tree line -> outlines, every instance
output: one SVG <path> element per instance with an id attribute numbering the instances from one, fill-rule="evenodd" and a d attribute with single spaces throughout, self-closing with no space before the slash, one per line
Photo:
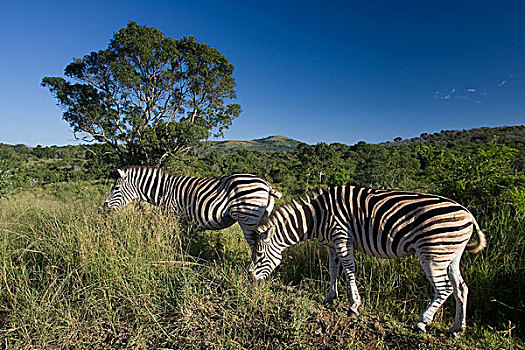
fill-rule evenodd
<path id="1" fill-rule="evenodd" d="M 469 135 L 478 133 L 478 129 L 458 132 L 461 142 L 429 142 L 422 138 L 418 141 L 371 144 L 362 141 L 352 145 L 319 143 L 315 145 L 299 144 L 294 150 L 281 152 L 265 152 L 250 150 L 223 151 L 213 147 L 213 142 L 194 147 L 166 160 L 165 167 L 177 174 L 192 176 L 219 176 L 225 174 L 246 172 L 267 178 L 288 197 L 307 194 L 311 189 L 347 184 L 376 188 L 392 188 L 439 193 L 466 205 L 490 210 L 503 202 L 516 207 L 518 211 L 524 211 L 525 185 L 524 160 L 525 150 L 525 127 L 506 127 L 509 134 L 521 133 L 521 139 L 512 137 L 511 141 L 503 142 L 505 138 L 491 133 L 489 129 L 484 129 L 484 141 L 470 139 Z M 76 146 L 29 147 L 22 145 L 1 145 L 0 177 L 4 194 L 19 188 L 65 181 L 110 179 L 115 168 L 121 166 L 119 157 L 108 151 L 110 147 L 106 143 Z"/>

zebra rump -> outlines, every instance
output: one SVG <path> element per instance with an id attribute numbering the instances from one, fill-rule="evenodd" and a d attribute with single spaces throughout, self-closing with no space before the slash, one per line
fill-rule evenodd
<path id="1" fill-rule="evenodd" d="M 360 298 L 355 281 L 355 268 L 354 248 L 369 255 L 382 258 L 399 258 L 416 253 L 435 292 L 435 297 L 421 315 L 415 325 L 418 331 L 425 331 L 426 325 L 432 321 L 435 313 L 450 295 L 454 295 L 456 302 L 455 323 L 449 330 L 453 336 L 466 327 L 466 306 L 468 289 L 461 276 L 459 266 L 464 249 L 475 253 L 481 251 L 486 245 L 486 238 L 471 213 L 465 208 L 452 200 L 436 195 L 405 191 L 368 189 L 351 186 L 343 186 L 322 190 L 311 198 L 295 200 L 273 212 L 267 223 L 262 224 L 256 229 L 257 240 L 252 256 L 250 272 L 256 281 L 263 281 L 280 264 L 283 249 L 300 241 L 315 238 L 329 247 L 330 288 L 326 299 L 330 303 L 338 296 L 337 281 L 341 263 L 351 292 L 350 316 L 357 317 Z M 473 232 L 477 233 L 478 241 L 468 244 Z"/>

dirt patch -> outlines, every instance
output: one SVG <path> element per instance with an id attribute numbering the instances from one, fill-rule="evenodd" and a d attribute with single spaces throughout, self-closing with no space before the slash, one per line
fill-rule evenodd
<path id="1" fill-rule="evenodd" d="M 372 315 L 361 315 L 357 320 L 353 320 L 349 317 L 333 311 L 329 308 L 321 307 L 317 307 L 308 319 L 308 323 L 305 325 L 309 330 L 305 343 L 312 345 L 320 349 L 347 348 L 356 346 L 367 349 L 418 349 L 423 348 L 428 349 L 437 348 L 441 348 L 447 344 L 449 340 L 445 338 L 443 334 L 432 335 L 414 333 L 411 326 L 398 323 L 393 323 L 380 317 Z"/>

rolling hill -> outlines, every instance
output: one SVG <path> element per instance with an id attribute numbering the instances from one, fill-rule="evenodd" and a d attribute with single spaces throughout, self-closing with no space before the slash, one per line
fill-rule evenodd
<path id="1" fill-rule="evenodd" d="M 240 150 L 248 150 L 264 152 L 281 152 L 292 151 L 302 142 L 280 135 L 276 135 L 258 139 L 242 141 L 237 140 L 219 141 L 208 141 L 209 145 L 217 150 L 227 152 L 234 152 Z"/>

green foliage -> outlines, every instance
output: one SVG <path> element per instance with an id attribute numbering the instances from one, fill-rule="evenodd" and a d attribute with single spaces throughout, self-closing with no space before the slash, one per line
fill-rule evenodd
<path id="1" fill-rule="evenodd" d="M 437 149 L 426 146 L 419 146 L 419 154 L 424 172 L 431 184 L 430 189 L 440 193 L 461 203 L 471 208 L 475 208 L 480 210 L 493 211 L 502 205 L 508 203 L 512 193 L 519 197 L 520 189 L 525 189 L 525 175 L 513 167 L 513 162 L 518 150 L 499 144 L 494 140 L 480 146 L 476 151 L 468 153 L 453 152 L 447 149 Z"/>
<path id="2" fill-rule="evenodd" d="M 140 26 L 134 22 L 129 22 L 127 27 L 116 32 L 107 49 L 91 53 L 80 59 L 76 59 L 65 68 L 65 74 L 73 83 L 60 77 L 45 77 L 42 81 L 43 86 L 49 88 L 65 111 L 63 117 L 80 139 L 101 142 L 109 145 L 122 164 L 160 164 L 167 157 L 187 148 L 208 137 L 220 135 L 241 112 L 240 105 L 226 102 L 235 98 L 235 82 L 232 76 L 234 68 L 220 52 L 204 43 L 197 42 L 193 36 L 185 36 L 178 40 L 166 36 L 154 27 Z"/>
<path id="3" fill-rule="evenodd" d="M 424 133 L 418 137 L 404 140 L 396 140 L 392 143 L 388 142 L 382 145 L 393 146 L 403 144 L 407 145 L 420 144 L 425 144 L 431 146 L 436 146 L 452 148 L 455 147 L 465 147 L 474 148 L 489 142 L 496 137 L 501 143 L 508 145 L 514 145 L 514 147 L 522 149 L 525 144 L 523 137 L 525 130 L 525 125 L 520 125 L 516 126 L 496 127 L 485 127 L 467 130 L 442 130 L 441 132 L 432 134 Z"/>
<path id="4" fill-rule="evenodd" d="M 355 156 L 358 162 L 355 172 L 355 177 L 358 184 L 362 186 L 376 188 L 394 188 L 412 190 L 418 188 L 417 179 L 419 164 L 412 149 L 403 146 L 397 147 L 385 147 L 378 145 L 360 143 L 354 146 Z"/>
<path id="5" fill-rule="evenodd" d="M 517 218 L 521 219 L 525 219 L 525 188 L 511 187 L 505 191 L 508 195 L 508 202 L 515 210 L 515 214 Z"/>
<path id="6" fill-rule="evenodd" d="M 0 148 L 0 198 L 6 196 L 10 190 L 12 190 L 16 187 L 17 183 L 16 175 L 21 165 L 20 157 L 16 153 L 11 150 L 7 148 Z"/>

